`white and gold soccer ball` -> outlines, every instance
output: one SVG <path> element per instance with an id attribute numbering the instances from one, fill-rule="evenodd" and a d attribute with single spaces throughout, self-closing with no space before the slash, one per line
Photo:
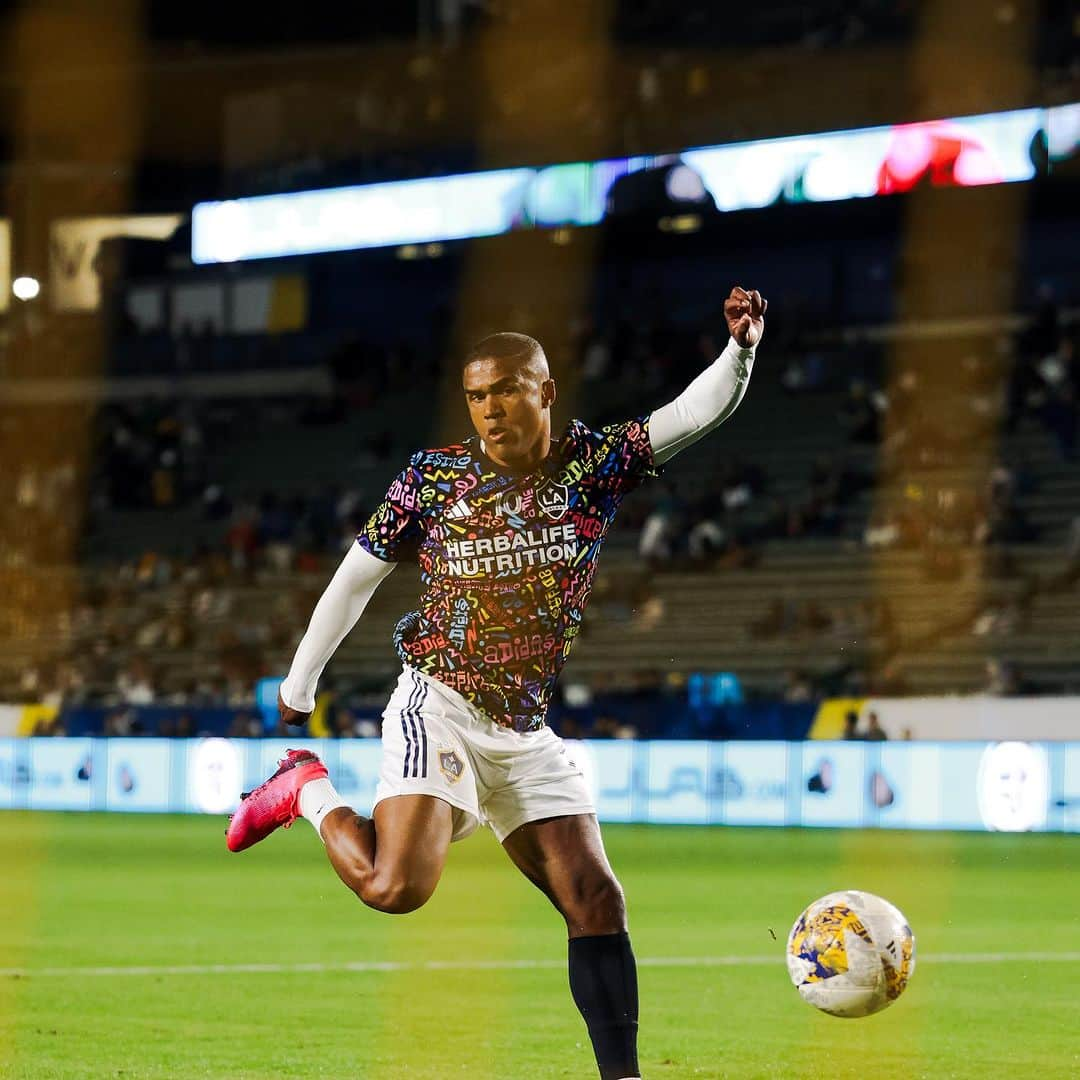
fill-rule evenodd
<path id="1" fill-rule="evenodd" d="M 889 1006 L 904 990 L 915 967 L 915 938 L 902 912 L 879 896 L 861 891 L 842 891 L 828 894 L 810 905 L 796 921 L 788 937 L 786 957 L 789 975 L 805 1001 L 831 1015 L 848 1018 L 868 1016 Z"/>

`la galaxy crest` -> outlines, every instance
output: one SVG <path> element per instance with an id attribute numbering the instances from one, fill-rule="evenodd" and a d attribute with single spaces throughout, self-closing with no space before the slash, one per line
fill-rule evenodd
<path id="1" fill-rule="evenodd" d="M 464 764 L 454 749 L 440 749 L 438 753 L 438 761 L 440 770 L 449 783 L 453 784 L 460 780 L 465 768 Z"/>
<path id="2" fill-rule="evenodd" d="M 569 488 L 564 484 L 551 481 L 536 487 L 536 494 L 537 503 L 543 512 L 551 519 L 558 520 L 562 518 L 569 508 Z"/>

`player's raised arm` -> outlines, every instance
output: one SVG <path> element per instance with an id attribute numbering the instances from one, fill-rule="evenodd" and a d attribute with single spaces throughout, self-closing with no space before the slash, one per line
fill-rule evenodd
<path id="1" fill-rule="evenodd" d="M 307 629 L 296 651 L 289 673 L 281 685 L 279 693 L 279 710 L 285 723 L 302 724 L 314 708 L 316 684 L 325 666 L 340 644 L 356 623 L 379 585 L 390 573 L 396 564 L 377 558 L 357 543 L 353 543 L 315 607 Z"/>
<path id="2" fill-rule="evenodd" d="M 693 381 L 675 400 L 652 412 L 649 423 L 649 435 L 655 460 L 661 465 L 681 450 L 697 441 L 724 421 L 735 411 L 745 394 L 753 364 L 756 347 L 763 333 L 767 304 L 758 291 L 735 287 L 723 305 L 731 339 L 721 355 Z"/>

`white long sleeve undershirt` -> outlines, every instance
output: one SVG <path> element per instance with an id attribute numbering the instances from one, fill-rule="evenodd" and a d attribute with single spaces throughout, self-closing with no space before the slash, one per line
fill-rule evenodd
<path id="1" fill-rule="evenodd" d="M 379 559 L 354 542 L 315 607 L 307 629 L 297 649 L 288 675 L 279 688 L 284 705 L 304 714 L 314 709 L 316 686 L 324 668 L 346 635 L 352 630 L 379 585 L 390 574 L 396 564 Z M 676 399 L 651 413 L 649 432 L 655 460 L 662 464 L 715 428 L 733 413 L 745 394 L 754 359 L 755 348 L 741 348 L 732 338 L 720 356 L 690 383 Z"/>
<path id="2" fill-rule="evenodd" d="M 279 688 L 284 705 L 303 713 L 309 713 L 314 709 L 316 684 L 324 668 L 344 638 L 353 628 L 379 585 L 392 571 L 396 564 L 379 559 L 354 542 L 315 606 L 307 629 L 297 649 L 288 675 Z"/>
<path id="3" fill-rule="evenodd" d="M 732 338 L 718 358 L 694 379 L 678 397 L 652 412 L 649 423 L 649 434 L 655 460 L 661 465 L 724 422 L 737 408 L 746 392 L 757 347 L 743 348 Z"/>

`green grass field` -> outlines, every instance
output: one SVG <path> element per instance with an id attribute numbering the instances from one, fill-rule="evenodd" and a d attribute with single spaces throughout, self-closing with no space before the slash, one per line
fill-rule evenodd
<path id="1" fill-rule="evenodd" d="M 372 1080 L 592 1077 L 595 1073 L 584 1029 L 566 990 L 564 928 L 541 896 L 519 877 L 488 833 L 454 846 L 444 880 L 431 904 L 412 916 L 393 918 L 366 911 L 337 881 L 312 830 L 304 822 L 240 856 L 225 852 L 222 819 L 0 813 L 0 1077 L 11 1078 L 363 1077 Z M 608 827 L 609 854 L 626 887 L 641 975 L 643 1077 L 971 1078 L 1080 1076 L 1080 884 L 1077 873 L 1080 837 Z M 844 886 L 879 892 L 905 910 L 918 935 L 918 966 L 908 991 L 890 1010 L 865 1020 L 841 1020 L 819 1014 L 801 1001 L 783 967 L 783 942 L 791 922 L 808 900 Z"/>

